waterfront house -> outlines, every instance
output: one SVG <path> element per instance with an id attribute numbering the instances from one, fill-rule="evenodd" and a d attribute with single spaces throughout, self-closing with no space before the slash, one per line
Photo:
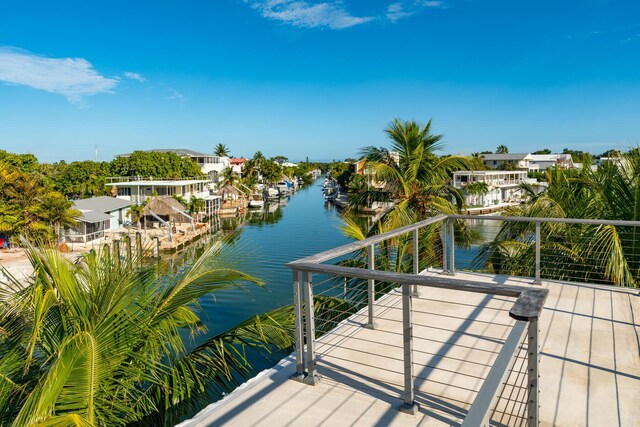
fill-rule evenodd
<path id="1" fill-rule="evenodd" d="M 112 187 L 117 198 L 130 201 L 136 204 L 140 204 L 147 200 L 157 196 L 179 196 L 189 202 L 193 196 L 204 200 L 205 204 L 205 212 L 207 216 L 210 216 L 220 208 L 221 200 L 220 196 L 214 194 L 214 186 L 211 180 L 202 178 L 184 179 L 162 178 L 157 179 L 140 177 L 111 177 L 107 179 L 107 186 Z"/>
<path id="2" fill-rule="evenodd" d="M 88 242 L 103 237 L 106 232 L 115 230 L 123 226 L 131 220 L 127 212 L 129 207 L 134 204 L 131 200 L 105 196 L 91 198 L 73 201 L 73 208 L 81 212 L 81 216 L 76 219 L 77 223 L 76 227 L 70 227 L 65 230 L 65 235 L 68 240 L 72 242 Z"/>
<path id="3" fill-rule="evenodd" d="M 537 166 L 531 166 L 530 162 L 532 154 L 527 153 L 503 153 L 499 154 L 483 154 L 481 155 L 487 167 L 494 169 L 502 169 L 507 167 L 511 167 L 515 169 L 532 170 L 537 170 Z"/>
<path id="4" fill-rule="evenodd" d="M 508 171 L 491 170 L 489 171 L 459 171 L 454 173 L 452 183 L 455 188 L 463 190 L 467 206 L 481 206 L 486 207 L 493 206 L 505 203 L 517 203 L 521 201 L 524 196 L 524 192 L 520 187 L 521 183 L 537 184 L 536 179 L 528 179 L 526 170 Z M 468 185 L 477 183 L 486 183 L 486 192 L 473 190 L 471 186 L 467 192 Z"/>
<path id="5" fill-rule="evenodd" d="M 571 154 L 529 154 L 529 167 L 536 166 L 539 171 L 544 171 L 550 167 L 557 167 L 561 169 L 572 169 L 577 167 L 573 162 Z"/>
<path id="6" fill-rule="evenodd" d="M 246 162 L 246 158 L 229 158 L 230 166 L 231 166 L 233 170 L 236 174 L 241 175 L 245 166 Z"/>

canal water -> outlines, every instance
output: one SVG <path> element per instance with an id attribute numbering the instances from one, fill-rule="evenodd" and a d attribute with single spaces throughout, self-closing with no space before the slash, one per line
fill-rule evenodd
<path id="1" fill-rule="evenodd" d="M 207 329 L 206 335 L 198 335 L 195 341 L 191 341 L 189 347 L 197 345 L 209 338 L 227 330 L 252 317 L 292 303 L 292 272 L 284 266 L 288 262 L 350 242 L 339 229 L 342 223 L 340 215 L 332 204 L 325 204 L 322 191 L 322 180 L 317 180 L 290 196 L 268 204 L 260 211 L 249 211 L 244 219 L 221 219 L 218 226 L 222 229 L 220 235 L 227 236 L 229 252 L 223 257 L 229 262 L 225 264 L 264 281 L 263 287 L 252 284 L 225 290 L 200 300 L 201 310 L 199 314 Z M 193 264 L 194 253 L 206 248 L 201 247 L 197 251 L 193 248 L 166 260 L 172 262 L 175 273 L 180 274 Z M 285 354 L 275 354 L 268 359 L 252 357 L 252 366 L 258 371 L 271 366 Z"/>

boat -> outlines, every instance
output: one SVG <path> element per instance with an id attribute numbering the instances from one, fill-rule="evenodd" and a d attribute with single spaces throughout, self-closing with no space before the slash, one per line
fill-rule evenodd
<path id="1" fill-rule="evenodd" d="M 281 195 L 287 195 L 291 193 L 292 184 L 286 181 L 279 181 L 276 185 L 276 187 Z"/>
<path id="2" fill-rule="evenodd" d="M 338 192 L 336 187 L 327 187 L 324 192 L 324 197 L 325 201 L 334 201 L 338 195 Z"/>
<path id="3" fill-rule="evenodd" d="M 249 208 L 255 209 L 262 208 L 263 208 L 265 203 L 262 195 L 258 193 L 254 193 L 253 195 L 252 193 L 249 203 Z"/>
<path id="4" fill-rule="evenodd" d="M 265 198 L 268 200 L 276 200 L 279 196 L 279 191 L 276 189 L 272 188 L 268 188 L 264 193 Z"/>

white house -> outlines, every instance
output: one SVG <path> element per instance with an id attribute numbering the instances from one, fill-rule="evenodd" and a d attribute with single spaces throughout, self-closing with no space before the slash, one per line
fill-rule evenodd
<path id="1" fill-rule="evenodd" d="M 527 170 L 513 171 L 505 171 L 491 170 L 489 171 L 463 171 L 455 172 L 453 176 L 453 187 L 463 190 L 466 200 L 466 204 L 470 206 L 481 206 L 486 207 L 506 203 L 517 203 L 521 201 L 525 192 L 520 188 L 520 184 L 525 183 L 536 184 L 537 180 L 527 178 Z M 474 183 L 486 183 L 486 193 L 470 191 L 464 191 L 469 185 Z"/>
<path id="2" fill-rule="evenodd" d="M 85 242 L 97 239 L 104 236 L 104 232 L 114 230 L 124 226 L 124 224 L 130 221 L 130 217 L 127 213 L 128 208 L 133 205 L 132 201 L 119 198 L 103 196 L 86 199 L 77 200 L 73 201 L 73 208 L 80 211 L 81 215 L 77 220 L 78 225 L 65 230 L 65 235 L 68 240 L 74 242 Z"/>
<path id="3" fill-rule="evenodd" d="M 205 200 L 205 211 L 207 215 L 211 215 L 219 209 L 221 201 L 219 196 L 213 195 L 213 184 L 211 180 L 207 179 L 149 179 L 138 177 L 116 177 L 107 179 L 107 185 L 117 194 L 117 198 L 130 201 L 135 204 L 139 204 L 146 200 L 155 196 L 179 196 L 189 202 L 193 196 Z"/>
<path id="4" fill-rule="evenodd" d="M 561 169 L 570 169 L 577 168 L 573 162 L 571 154 L 529 154 L 529 165 L 536 165 L 539 171 L 543 171 L 550 167 L 558 166 Z"/>
<path id="5" fill-rule="evenodd" d="M 481 155 L 487 167 L 494 169 L 499 169 L 507 165 L 513 165 L 516 169 L 533 170 L 537 170 L 537 167 L 530 167 L 530 160 L 532 155 L 528 153 L 506 153 L 502 154 L 483 154 Z"/>

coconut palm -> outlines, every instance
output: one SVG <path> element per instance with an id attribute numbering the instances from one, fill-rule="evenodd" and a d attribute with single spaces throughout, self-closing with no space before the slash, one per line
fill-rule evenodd
<path id="1" fill-rule="evenodd" d="M 137 229 L 139 230 L 141 226 L 141 222 L 140 222 L 143 216 L 144 210 L 144 205 L 141 205 L 135 204 L 131 206 L 130 206 L 128 210 L 127 211 L 127 215 L 129 215 L 133 218 L 131 219 L 136 221 Z"/>
<path id="2" fill-rule="evenodd" d="M 367 162 L 367 167 L 373 168 L 375 181 L 383 187 L 383 191 L 394 203 L 393 207 L 370 227 L 356 220 L 346 220 L 343 232 L 353 238 L 364 238 L 411 224 L 428 217 L 443 213 L 458 213 L 463 204 L 462 194 L 450 185 L 451 174 L 455 171 L 468 169 L 468 161 L 465 157 L 453 156 L 438 157 L 434 152 L 442 147 L 441 140 L 443 136 L 431 133 L 431 119 L 423 126 L 413 121 L 405 122 L 395 119 L 384 132 L 390 137 L 390 147 L 365 147 L 361 153 Z M 381 244 L 380 256 L 375 261 L 388 264 L 384 268 L 396 271 L 407 271 L 410 267 L 406 260 L 411 248 L 409 235 Z M 433 225 L 421 230 L 420 264 L 436 263 L 442 254 L 435 248 L 440 248 L 438 228 Z M 350 194 L 351 209 L 357 211 L 358 207 L 374 199 L 381 200 L 381 192 L 374 190 Z M 467 227 L 457 229 L 461 236 L 467 236 Z M 468 238 L 457 238 L 457 244 L 467 244 Z"/>
<path id="3" fill-rule="evenodd" d="M 154 425 L 174 423 L 179 420 L 173 416 L 185 409 L 192 410 L 230 391 L 251 372 L 242 348 L 247 346 L 267 350 L 291 347 L 292 311 L 287 307 L 249 320 L 189 350 L 183 336 L 197 336 L 206 330 L 197 313 L 197 299 L 231 288 L 261 283 L 256 279 L 228 266 L 238 257 L 223 241 L 207 250 L 182 277 L 167 280 L 160 269 L 139 270 L 136 259 L 119 259 L 106 252 L 93 252 L 74 263 L 53 249 L 36 249 L 28 245 L 27 253 L 35 272 L 26 284 L 19 282 L 3 269 L 8 278 L 0 288 L 0 425 L 24 426 L 31 425 L 124 425 L 136 422 Z"/>
<path id="4" fill-rule="evenodd" d="M 441 140 L 443 136 L 431 133 L 431 119 L 423 127 L 414 121 L 401 121 L 395 118 L 385 132 L 390 138 L 391 145 L 389 149 L 384 148 L 366 147 L 362 150 L 361 154 L 375 171 L 375 180 L 380 183 L 384 183 L 384 188 L 395 202 L 394 208 L 383 216 L 384 229 L 389 230 L 397 228 L 438 213 L 453 213 L 462 207 L 463 200 L 460 192 L 449 184 L 452 171 L 468 169 L 468 161 L 465 157 L 457 156 L 438 157 L 434 152 L 442 148 Z M 358 204 L 358 199 L 354 198 L 354 203 Z"/>
<path id="5" fill-rule="evenodd" d="M 230 153 L 229 154 L 229 150 L 225 144 L 219 143 L 215 146 L 214 151 L 214 155 L 218 157 L 228 157 Z"/>
<path id="6" fill-rule="evenodd" d="M 204 199 L 198 198 L 194 196 L 192 196 L 188 204 L 188 209 L 191 214 L 195 214 L 199 215 L 199 213 L 203 211 L 205 207 L 205 203 Z"/>
<path id="7" fill-rule="evenodd" d="M 509 150 L 507 146 L 503 145 L 499 145 L 496 150 L 496 153 L 499 154 L 505 154 L 509 153 Z"/>
<path id="8" fill-rule="evenodd" d="M 479 181 L 468 184 L 465 188 L 465 191 L 469 194 L 477 196 L 484 196 L 488 194 L 490 190 L 488 184 L 484 181 Z"/>

